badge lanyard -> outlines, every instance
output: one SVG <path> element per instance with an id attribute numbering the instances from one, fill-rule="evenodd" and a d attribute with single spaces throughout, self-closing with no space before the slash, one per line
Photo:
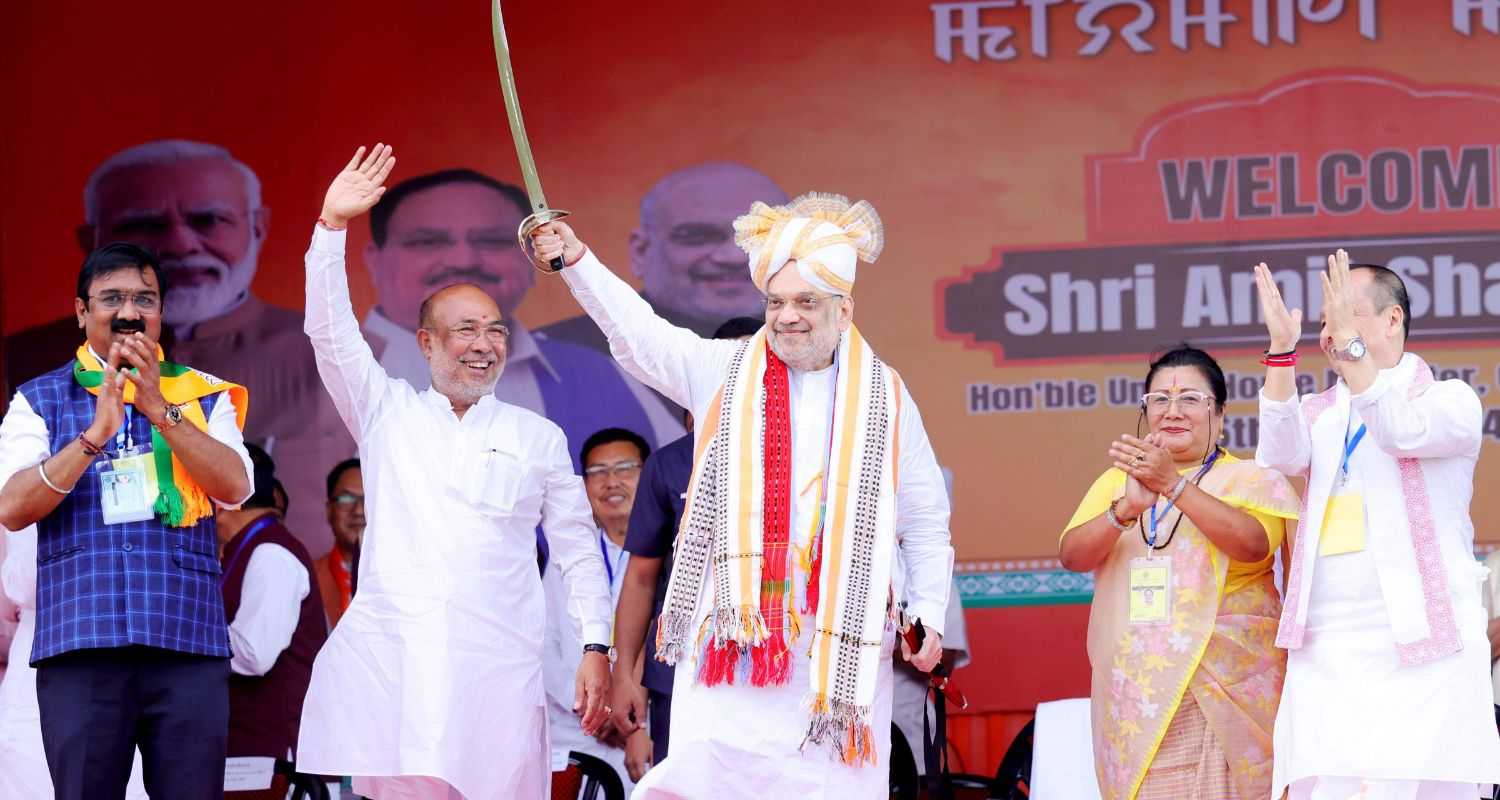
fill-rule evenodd
<path id="1" fill-rule="evenodd" d="M 1349 425 L 1353 419 L 1346 421 L 1346 432 L 1340 470 L 1341 483 L 1346 483 L 1349 475 L 1349 462 L 1352 454 L 1361 442 L 1367 431 L 1367 426 L 1364 422 L 1351 438 L 1349 431 Z"/>
<path id="2" fill-rule="evenodd" d="M 1148 548 L 1154 551 L 1157 538 L 1159 521 L 1163 520 L 1175 505 L 1175 501 L 1170 501 L 1159 514 L 1155 505 L 1151 506 L 1150 523 L 1150 534 L 1147 540 Z M 1197 484 L 1214 464 L 1222 451 L 1216 448 L 1214 452 L 1192 479 L 1192 483 Z"/>
<path id="3" fill-rule="evenodd" d="M 276 521 L 275 513 L 268 513 L 252 522 L 247 528 L 242 537 L 240 543 L 230 558 L 223 567 L 219 584 L 221 588 L 237 564 L 239 559 L 256 536 L 267 527 Z"/>
<path id="4" fill-rule="evenodd" d="M 605 540 L 605 535 L 601 532 L 599 535 L 599 544 L 603 561 L 606 569 L 609 584 L 612 588 L 614 584 L 615 569 L 610 561 Z M 620 556 L 616 556 L 617 562 Z M 624 552 L 622 547 L 621 556 Z"/>
<path id="5" fill-rule="evenodd" d="M 116 458 L 124 458 L 136 455 L 132 428 L 133 414 L 132 404 L 124 404 L 124 422 L 116 435 L 116 443 L 117 449 Z"/>

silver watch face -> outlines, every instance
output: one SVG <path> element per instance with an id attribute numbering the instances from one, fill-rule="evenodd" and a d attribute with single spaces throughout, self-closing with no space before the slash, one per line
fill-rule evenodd
<path id="1" fill-rule="evenodd" d="M 1345 349 L 1347 356 L 1350 360 L 1357 360 L 1366 356 L 1366 346 L 1362 339 L 1358 337 L 1354 337 L 1348 343 Z"/>

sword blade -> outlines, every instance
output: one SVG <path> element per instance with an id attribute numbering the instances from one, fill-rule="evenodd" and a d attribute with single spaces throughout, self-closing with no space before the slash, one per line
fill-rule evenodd
<path id="1" fill-rule="evenodd" d="M 510 51 L 503 22 L 500 0 L 492 0 L 492 35 L 506 113 L 514 142 L 525 188 L 533 213 L 548 209 L 525 128 L 510 58 Z"/>

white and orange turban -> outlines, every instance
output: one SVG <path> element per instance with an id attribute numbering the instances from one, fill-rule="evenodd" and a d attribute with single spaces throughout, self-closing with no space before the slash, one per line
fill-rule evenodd
<path id="1" fill-rule="evenodd" d="M 852 292 L 858 260 L 873 263 L 883 248 L 883 225 L 874 208 L 864 200 L 853 204 L 843 195 L 807 193 L 782 206 L 770 206 L 762 202 L 755 202 L 748 213 L 734 220 L 735 242 L 749 254 L 752 281 L 765 293 L 770 279 L 790 261 L 795 261 L 797 269 L 805 280 L 827 293 L 847 296 Z"/>

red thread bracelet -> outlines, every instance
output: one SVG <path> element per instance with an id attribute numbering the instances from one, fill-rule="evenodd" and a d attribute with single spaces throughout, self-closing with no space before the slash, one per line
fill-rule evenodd
<path id="1" fill-rule="evenodd" d="M 320 216 L 317 221 L 317 224 L 320 225 L 326 229 L 332 231 L 340 231 L 346 229 L 342 227 L 334 227 L 328 223 Z"/>
<path id="2" fill-rule="evenodd" d="M 97 457 L 103 454 L 102 448 L 94 444 L 87 439 L 81 432 L 77 437 L 77 440 L 81 445 L 87 454 L 94 457 Z"/>

